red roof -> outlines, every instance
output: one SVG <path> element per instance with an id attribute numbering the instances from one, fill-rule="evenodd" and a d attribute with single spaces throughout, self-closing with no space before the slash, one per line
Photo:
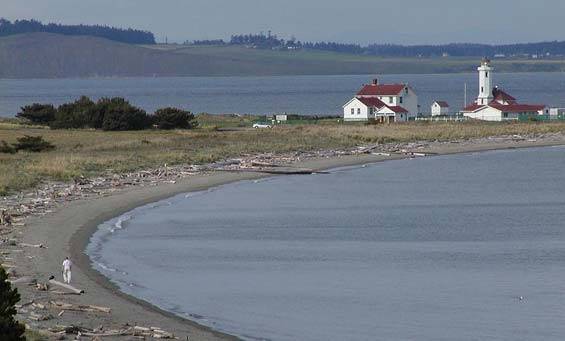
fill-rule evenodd
<path id="1" fill-rule="evenodd" d="M 498 88 L 494 88 L 493 92 L 494 100 L 499 100 L 507 102 L 515 102 L 516 100 L 517 99 L 502 90 Z"/>
<path id="2" fill-rule="evenodd" d="M 383 102 L 377 98 L 372 98 L 362 97 L 358 97 L 360 98 L 356 98 L 368 107 L 371 107 L 380 108 L 386 105 Z"/>
<path id="3" fill-rule="evenodd" d="M 386 106 L 394 112 L 397 113 L 408 113 L 408 111 L 404 108 L 400 106 Z"/>
<path id="4" fill-rule="evenodd" d="M 530 112 L 536 112 L 545 109 L 546 107 L 545 105 L 529 104 L 520 104 L 512 103 L 508 105 L 501 104 L 495 101 L 492 101 L 487 105 L 494 108 L 503 112 L 515 113 Z M 462 110 L 468 112 L 473 112 L 477 110 L 487 106 L 486 105 L 470 104 Z"/>
<path id="5" fill-rule="evenodd" d="M 403 91 L 406 86 L 405 84 L 370 84 L 364 86 L 357 94 L 357 96 L 393 96 L 398 95 L 402 91 Z"/>
<path id="6" fill-rule="evenodd" d="M 523 112 L 536 112 L 544 109 L 547 107 L 544 105 L 518 104 L 515 104 L 503 105 L 497 102 L 492 102 L 488 105 L 490 106 L 504 112 L 520 113 Z"/>
<path id="7" fill-rule="evenodd" d="M 449 104 L 447 102 L 443 101 L 438 101 L 434 102 L 437 103 L 440 107 L 447 108 L 449 107 Z"/>

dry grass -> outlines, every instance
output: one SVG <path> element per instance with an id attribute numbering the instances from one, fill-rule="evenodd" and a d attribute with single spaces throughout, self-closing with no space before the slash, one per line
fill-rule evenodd
<path id="1" fill-rule="evenodd" d="M 187 131 L 108 132 L 85 130 L 53 130 L 11 125 L 0 125 L 0 140 L 11 142 L 24 135 L 41 135 L 58 147 L 53 151 L 37 154 L 20 152 L 14 155 L 0 154 L 0 193 L 6 193 L 31 187 L 44 179 L 69 180 L 79 175 L 90 176 L 109 171 L 121 172 L 170 164 L 186 163 L 201 164 L 239 155 L 267 152 L 280 152 L 344 148 L 370 143 L 405 142 L 427 140 L 450 140 L 514 134 L 527 134 L 557 132 L 565 132 L 565 122 L 547 123 L 468 123 L 419 123 L 369 126 L 363 125 L 313 125 L 281 126 L 271 129 L 228 131 L 223 132 L 206 129 Z"/>

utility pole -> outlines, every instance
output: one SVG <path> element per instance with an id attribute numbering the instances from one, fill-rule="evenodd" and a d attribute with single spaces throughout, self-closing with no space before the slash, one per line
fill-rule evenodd
<path id="1" fill-rule="evenodd" d="M 464 109 L 467 105 L 467 84 L 465 81 L 464 86 L 464 103 L 463 107 Z"/>

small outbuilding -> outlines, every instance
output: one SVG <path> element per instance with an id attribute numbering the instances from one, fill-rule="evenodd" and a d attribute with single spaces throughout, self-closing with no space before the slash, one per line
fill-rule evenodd
<path id="1" fill-rule="evenodd" d="M 448 103 L 444 101 L 436 101 L 432 104 L 431 109 L 431 115 L 434 116 L 444 116 L 449 115 L 449 110 L 450 108 Z"/>

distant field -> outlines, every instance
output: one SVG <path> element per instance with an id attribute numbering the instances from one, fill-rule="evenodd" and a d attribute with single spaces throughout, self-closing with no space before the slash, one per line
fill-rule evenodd
<path id="1" fill-rule="evenodd" d="M 253 49 L 237 46 L 132 45 L 124 44 L 99 38 L 79 36 L 67 36 L 43 33 L 31 33 L 0 38 L 0 78 L 43 78 L 137 76 L 250 76 L 273 75 L 327 75 L 362 74 L 421 74 L 471 72 L 475 70 L 480 56 L 473 58 L 386 58 L 310 50 L 288 51 L 280 51 Z M 540 72 L 544 71 L 565 72 L 565 60 L 541 60 L 513 59 L 496 61 L 497 70 L 501 72 Z"/>
<path id="2" fill-rule="evenodd" d="M 270 152 L 281 152 L 337 149 L 372 143 L 403 142 L 427 140 L 451 140 L 513 134 L 525 134 L 555 132 L 565 132 L 565 122 L 547 123 L 485 123 L 481 122 L 451 123 L 417 123 L 367 126 L 362 124 L 346 125 L 328 122 L 324 124 L 278 126 L 272 129 L 240 128 L 253 122 L 253 117 L 232 117 L 222 122 L 207 120 L 211 117 L 203 118 L 201 124 L 203 128 L 187 131 L 106 132 L 89 130 L 54 130 L 19 126 L 9 123 L 0 123 L 0 141 L 12 142 L 24 135 L 41 135 L 57 147 L 54 151 L 36 154 L 21 152 L 13 155 L 0 153 L 0 195 L 31 187 L 46 179 L 69 180 L 78 176 L 91 176 L 111 172 L 122 172 L 182 163 L 202 164 L 247 154 Z M 240 129 L 217 130 L 232 127 Z"/>

